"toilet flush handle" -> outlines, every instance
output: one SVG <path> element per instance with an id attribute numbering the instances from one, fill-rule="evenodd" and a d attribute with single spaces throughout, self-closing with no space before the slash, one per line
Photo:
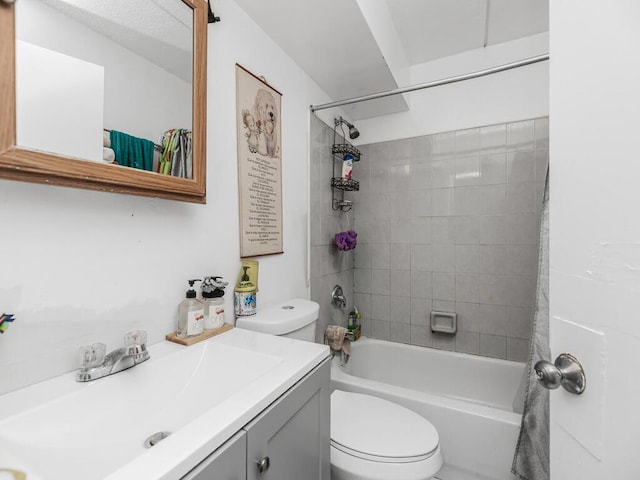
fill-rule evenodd
<path id="1" fill-rule="evenodd" d="M 270 465 L 270 461 L 269 456 L 265 457 L 261 460 L 256 462 L 257 464 L 259 473 L 264 473 L 269 469 Z"/>

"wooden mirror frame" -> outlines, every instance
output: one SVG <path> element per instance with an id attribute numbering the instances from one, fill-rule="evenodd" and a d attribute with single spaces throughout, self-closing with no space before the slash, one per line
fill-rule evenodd
<path id="1" fill-rule="evenodd" d="M 180 0 L 193 10 L 193 95 L 192 99 L 193 179 L 185 179 L 134 169 L 79 160 L 61 155 L 33 150 L 16 145 L 15 14 L 15 5 L 0 1 L 0 178 L 22 181 L 169 199 L 195 203 L 206 203 L 206 123 L 207 21 L 207 0 Z"/>

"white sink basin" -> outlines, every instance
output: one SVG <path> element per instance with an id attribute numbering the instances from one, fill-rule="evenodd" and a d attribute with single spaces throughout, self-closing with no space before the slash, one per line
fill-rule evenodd
<path id="1" fill-rule="evenodd" d="M 149 347 L 151 359 L 126 371 L 85 384 L 75 382 L 73 373 L 0 397 L 0 467 L 24 469 L 30 479 L 103 479 L 122 470 L 122 479 L 140 469 L 138 478 L 179 478 L 203 458 L 277 397 L 285 384 L 297 381 L 294 370 L 295 357 L 290 350 L 300 350 L 301 343 L 317 356 L 319 346 L 235 329 L 228 333 L 190 347 L 184 347 L 166 342 Z M 171 432 L 170 436 L 150 449 L 145 448 L 144 441 L 156 432 Z M 149 474 L 150 465 L 166 464 L 154 474 Z"/>

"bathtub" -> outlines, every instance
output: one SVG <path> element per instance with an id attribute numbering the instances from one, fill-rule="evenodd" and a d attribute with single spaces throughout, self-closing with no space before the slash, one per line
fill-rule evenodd
<path id="1" fill-rule="evenodd" d="M 400 404 L 422 415 L 438 429 L 446 464 L 436 477 L 444 480 L 511 480 L 516 478 L 509 473 L 522 416 L 513 412 L 513 401 L 519 386 L 524 368 L 523 363 L 495 359 L 365 338 L 351 344 L 351 356 L 346 366 L 341 366 L 337 354 L 332 365 L 332 388 L 374 395 Z"/>

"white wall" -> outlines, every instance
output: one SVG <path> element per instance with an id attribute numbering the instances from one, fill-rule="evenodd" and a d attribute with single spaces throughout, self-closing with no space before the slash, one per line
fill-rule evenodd
<path id="1" fill-rule="evenodd" d="M 192 110 L 191 106 L 192 90 L 191 85 L 160 67 L 105 37 L 94 32 L 84 25 L 37 0 L 26 0 L 16 5 L 16 25 L 17 37 L 28 42 L 78 58 L 104 67 L 104 128 L 115 129 L 160 143 L 163 132 L 172 128 L 192 128 Z M 76 113 L 70 108 L 58 114 L 72 114 Z M 101 147 L 102 137 L 98 138 Z"/>
<path id="2" fill-rule="evenodd" d="M 361 134 L 356 143 L 363 145 L 377 142 L 411 137 L 547 116 L 549 99 L 548 83 L 549 63 L 544 62 L 476 79 L 415 92 L 406 95 L 410 106 L 409 111 L 358 121 L 357 126 Z M 411 67 L 411 85 L 423 83 L 486 69 L 548 52 L 549 35 L 546 33 L 467 52 Z"/>
<path id="3" fill-rule="evenodd" d="M 16 86 L 16 123 L 17 145 L 77 158 L 103 162 L 104 70 L 102 66 L 16 39 Z"/>
<path id="4" fill-rule="evenodd" d="M 640 4 L 635 0 L 612 1 L 550 1 L 551 36 L 550 115 L 550 274 L 551 346 L 553 357 L 564 351 L 577 355 L 586 368 L 587 388 L 582 397 L 573 397 L 561 390 L 552 392 L 551 479 L 635 479 L 640 477 L 637 448 L 640 443 L 640 384 L 637 379 L 640 368 L 640 222 L 637 211 L 640 204 L 638 144 L 640 101 L 640 64 L 637 60 L 640 41 Z M 563 340 L 558 333 L 559 319 L 575 322 L 605 335 L 601 352 L 575 337 Z M 577 432 L 582 425 L 584 432 Z"/>
<path id="5" fill-rule="evenodd" d="M 135 328 L 148 329 L 150 343 L 161 341 L 166 333 L 174 329 L 176 307 L 183 298 L 187 279 L 209 274 L 221 275 L 233 283 L 239 270 L 236 140 L 235 125 L 235 61 L 262 76 L 282 92 L 284 254 L 260 258 L 260 289 L 257 308 L 293 297 L 308 298 L 307 279 L 308 166 L 307 157 L 309 105 L 332 101 L 231 0 L 217 0 L 215 11 L 224 21 L 209 26 L 208 74 L 208 205 L 196 205 L 177 202 L 0 180 L 0 225 L 4 226 L 0 254 L 0 311 L 15 314 L 16 321 L 0 339 L 0 393 L 75 369 L 77 347 L 102 340 L 111 349 L 121 344 L 123 333 Z M 232 294 L 225 295 L 227 315 L 232 316 Z"/>

